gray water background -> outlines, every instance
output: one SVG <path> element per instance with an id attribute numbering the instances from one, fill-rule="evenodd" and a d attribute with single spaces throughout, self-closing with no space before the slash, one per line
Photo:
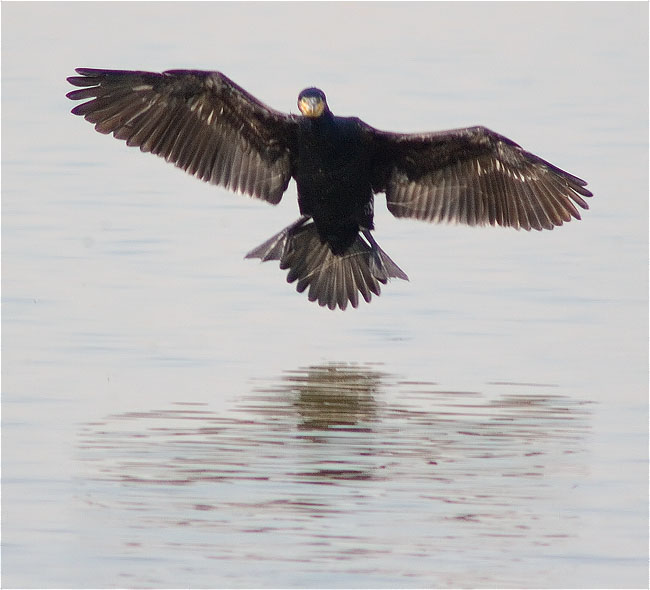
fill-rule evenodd
<path id="1" fill-rule="evenodd" d="M 2 586 L 17 587 L 647 587 L 647 433 L 648 9 L 645 3 L 314 4 L 298 3 L 2 3 Z M 321 86 L 336 114 L 357 115 L 382 130 L 423 131 L 484 124 L 585 180 L 596 195 L 582 220 L 542 233 L 426 224 L 392 218 L 377 198 L 376 238 L 412 280 L 393 282 L 369 305 L 342 313 L 321 309 L 293 290 L 276 266 L 243 259 L 245 253 L 297 217 L 294 185 L 277 208 L 198 182 L 166 163 L 94 132 L 91 126 L 69 114 L 66 78 L 78 66 L 157 70 L 186 67 L 221 70 L 263 101 L 280 110 L 296 112 L 296 94 L 307 85 Z"/>

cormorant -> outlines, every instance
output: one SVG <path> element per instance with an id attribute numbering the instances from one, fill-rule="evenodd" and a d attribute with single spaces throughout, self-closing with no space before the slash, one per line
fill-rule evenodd
<path id="1" fill-rule="evenodd" d="M 296 181 L 301 218 L 250 252 L 245 257 L 280 261 L 280 268 L 288 270 L 287 282 L 296 282 L 299 293 L 309 288 L 308 298 L 332 309 L 358 305 L 359 293 L 368 302 L 390 278 L 409 279 L 372 238 L 374 193 L 385 193 L 389 211 L 397 217 L 410 217 L 431 222 L 458 222 L 470 225 L 494 224 L 528 230 L 551 229 L 580 216 L 575 205 L 588 210 L 584 197 L 592 196 L 585 182 L 527 151 L 509 139 L 482 126 L 419 134 L 398 134 L 375 129 L 358 118 L 333 116 L 323 92 L 316 88 L 303 89 L 298 98 L 299 115 L 286 114 L 269 108 L 220 72 L 191 70 L 171 70 L 161 73 L 81 68 L 67 81 L 80 88 L 66 94 L 71 100 L 88 100 L 71 110 L 95 125 L 96 130 L 161 157 L 203 180 L 277 205 L 292 178 Z"/>

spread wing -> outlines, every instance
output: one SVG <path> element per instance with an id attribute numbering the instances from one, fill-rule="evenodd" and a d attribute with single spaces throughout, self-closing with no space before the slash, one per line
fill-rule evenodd
<path id="1" fill-rule="evenodd" d="M 589 209 L 583 197 L 589 197 L 593 194 L 585 188 L 587 183 L 521 148 L 518 144 L 484 127 L 476 127 L 425 134 L 398 134 L 372 130 L 376 156 L 373 187 L 376 192 L 385 192 L 389 211 L 397 217 L 410 217 L 432 222 L 457 222 L 473 225 L 495 224 L 530 230 L 550 229 L 580 216 L 576 205 L 584 209 Z"/>
<path id="2" fill-rule="evenodd" d="M 156 154 L 202 180 L 262 199 L 274 204 L 279 202 L 291 178 L 290 152 L 296 127 L 295 118 L 269 108 L 219 72 L 188 70 L 172 70 L 161 73 L 80 68 L 75 71 L 81 75 L 68 78 L 69 83 L 82 88 L 66 94 L 72 100 L 91 99 L 73 108 L 72 112 L 95 124 L 95 130 L 126 141 L 127 145 L 139 147 L 142 151 Z"/>

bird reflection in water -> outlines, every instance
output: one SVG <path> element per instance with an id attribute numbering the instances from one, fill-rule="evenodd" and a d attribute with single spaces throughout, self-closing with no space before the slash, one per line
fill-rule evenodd
<path id="1" fill-rule="evenodd" d="M 514 544 L 527 555 L 552 546 L 554 552 L 567 550 L 580 526 L 579 496 L 574 494 L 590 464 L 583 447 L 591 422 L 589 402 L 558 394 L 549 385 L 496 382 L 485 385 L 493 394 L 443 389 L 435 383 L 402 380 L 371 365 L 326 364 L 288 371 L 276 380 L 255 385 L 228 411 L 212 409 L 207 403 L 181 402 L 162 409 L 116 414 L 82 428 L 78 448 L 84 495 L 83 517 L 96 520 L 98 529 L 115 522 L 126 551 L 148 556 L 158 550 L 164 559 L 185 551 L 226 564 L 279 563 L 288 568 L 314 560 L 330 569 L 363 560 L 374 568 L 392 570 L 409 558 L 409 571 L 417 573 L 422 586 L 431 586 L 431 555 L 455 560 L 471 546 L 483 552 L 487 546 L 496 556 L 509 555 Z"/>
<path id="2" fill-rule="evenodd" d="M 287 371 L 274 382 L 254 385 L 229 412 L 212 410 L 207 403 L 180 402 L 166 409 L 121 413 L 86 426 L 81 433 L 79 448 L 82 460 L 91 470 L 90 478 L 118 481 L 126 484 L 185 485 L 201 482 L 276 481 L 299 483 L 330 483 L 347 479 L 425 482 L 428 493 L 432 484 L 446 484 L 430 497 L 455 502 L 458 496 L 471 498 L 482 489 L 481 504 L 492 496 L 487 492 L 493 486 L 496 498 L 503 495 L 499 477 L 518 478 L 526 481 L 562 471 L 568 456 L 579 451 L 588 427 L 589 403 L 549 392 L 543 384 L 488 383 L 503 393 L 490 397 L 479 392 L 444 390 L 434 383 L 402 380 L 371 365 L 347 364 L 324 364 Z M 475 487 L 476 478 L 483 478 L 483 485 Z"/>
<path id="3" fill-rule="evenodd" d="M 298 480 L 316 483 L 329 480 L 372 479 L 376 471 L 376 462 L 371 458 L 373 442 L 376 438 L 373 428 L 380 420 L 377 398 L 382 392 L 390 376 L 370 365 L 330 363 L 285 372 L 275 383 L 257 388 L 238 409 L 249 415 L 265 416 L 267 434 L 273 432 L 282 437 L 284 445 L 293 450 L 294 444 L 300 445 L 300 456 L 294 456 L 290 474 Z"/>
<path id="4" fill-rule="evenodd" d="M 301 419 L 298 428 L 306 430 L 332 429 L 339 428 L 369 431 L 371 423 L 377 421 L 377 404 L 375 397 L 382 385 L 383 374 L 377 371 L 355 365 L 339 364 L 330 364 L 310 367 L 306 369 L 288 372 L 284 375 L 276 391 L 285 392 L 291 397 L 292 403 Z"/>

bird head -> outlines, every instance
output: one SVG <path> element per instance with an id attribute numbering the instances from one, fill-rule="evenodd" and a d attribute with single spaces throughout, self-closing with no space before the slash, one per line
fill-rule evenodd
<path id="1" fill-rule="evenodd" d="M 298 107 L 303 116 L 311 118 L 317 118 L 321 116 L 329 110 L 324 92 L 317 88 L 307 88 L 300 93 L 298 99 Z"/>

